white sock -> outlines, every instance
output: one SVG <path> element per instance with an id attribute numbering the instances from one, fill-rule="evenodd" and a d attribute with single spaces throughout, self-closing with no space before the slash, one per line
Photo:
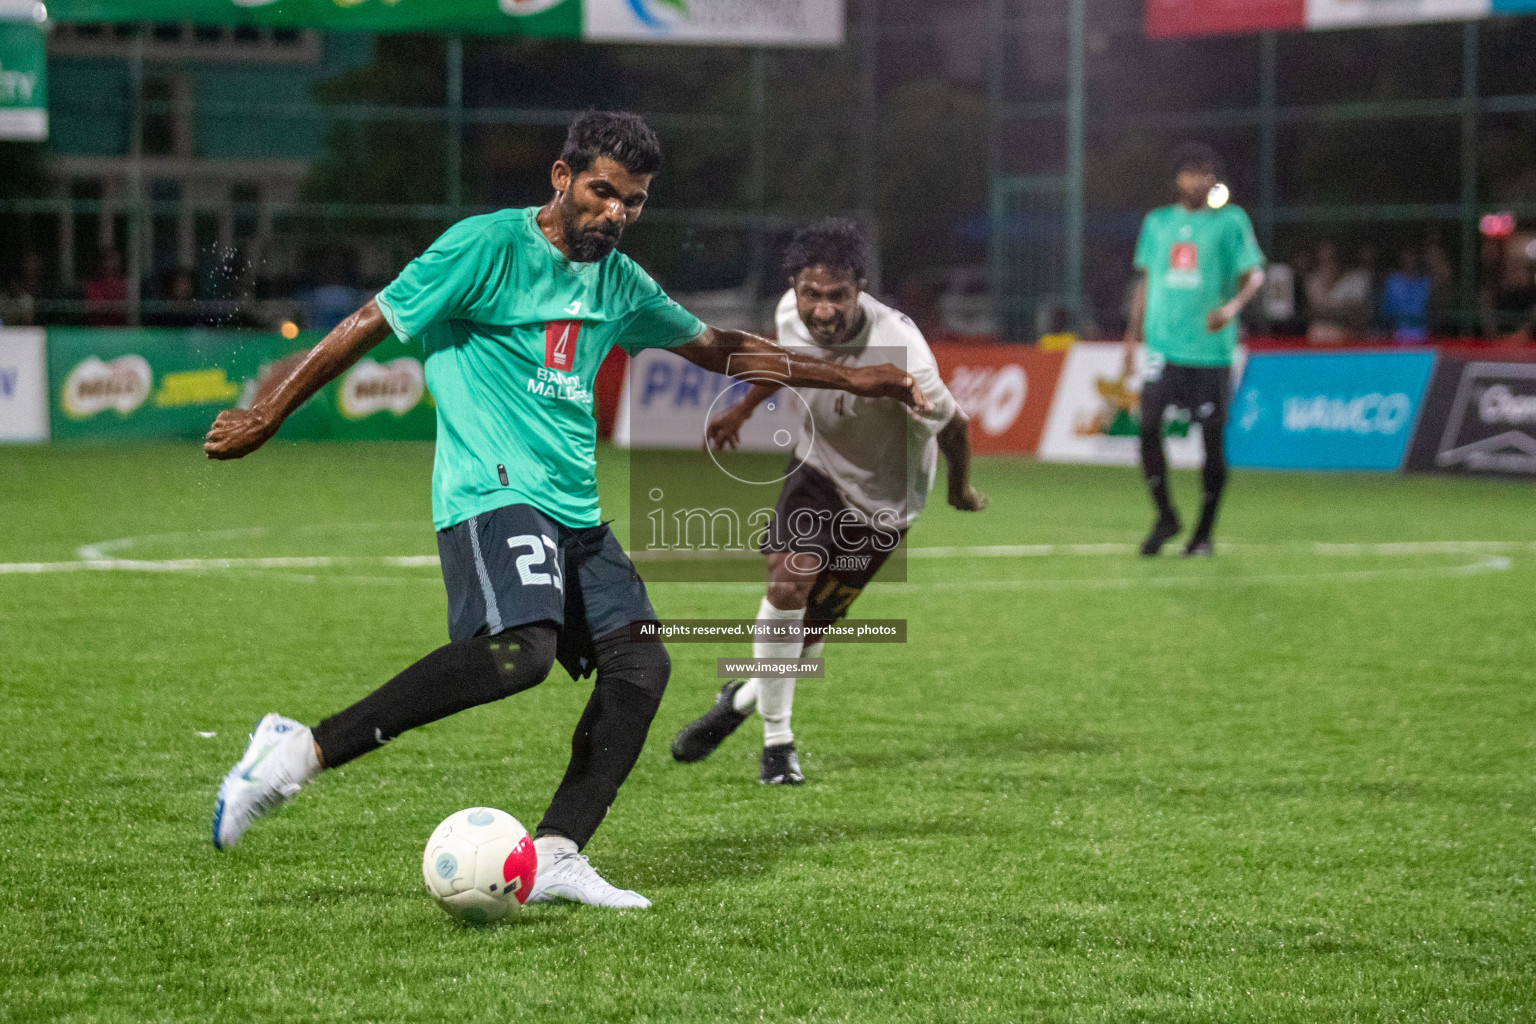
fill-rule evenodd
<path id="1" fill-rule="evenodd" d="M 750 713 L 755 710 L 761 692 L 757 679 L 749 679 L 733 695 L 733 710 L 740 714 Z M 825 641 L 819 640 L 804 648 L 800 656 L 802 660 L 814 660 L 822 657 Z"/>
<path id="2" fill-rule="evenodd" d="M 556 835 L 547 835 L 534 839 L 534 846 L 540 867 L 553 863 L 557 856 L 579 852 L 574 841 L 564 836 Z"/>
<path id="3" fill-rule="evenodd" d="M 290 739 L 284 744 L 284 771 L 296 782 L 306 784 L 320 774 L 321 768 L 312 731 L 307 727 L 292 734 Z"/>
<path id="4" fill-rule="evenodd" d="M 791 743 L 793 739 L 790 724 L 795 684 L 795 677 L 765 676 L 752 679 L 758 689 L 757 706 L 764 723 L 764 746 L 776 746 Z M 753 658 L 795 659 L 799 654 L 804 640 L 796 639 L 779 642 L 755 641 L 753 649 Z M 778 623 L 804 621 L 805 609 L 780 609 L 772 605 L 765 596 L 760 606 L 757 620 Z"/>

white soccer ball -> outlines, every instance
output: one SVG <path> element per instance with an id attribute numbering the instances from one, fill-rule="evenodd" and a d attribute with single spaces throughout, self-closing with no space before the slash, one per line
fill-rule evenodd
<path id="1" fill-rule="evenodd" d="M 499 920 L 520 909 L 531 891 L 537 870 L 537 857 L 532 838 L 514 816 L 493 808 L 467 808 L 448 817 L 433 831 L 423 854 L 423 876 L 430 894 L 447 913 L 461 921 L 478 924 Z"/>

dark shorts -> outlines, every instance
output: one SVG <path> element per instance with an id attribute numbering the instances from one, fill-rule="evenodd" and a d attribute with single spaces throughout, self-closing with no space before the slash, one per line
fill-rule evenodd
<path id="1" fill-rule="evenodd" d="M 794 567 L 806 572 L 816 571 L 806 614 L 806 622 L 834 622 L 845 616 L 850 606 L 890 556 L 906 532 L 904 528 L 876 529 L 859 521 L 829 478 L 815 469 L 792 459 L 772 518 L 761 545 L 763 552 L 795 552 Z"/>
<path id="2" fill-rule="evenodd" d="M 455 641 L 545 620 L 559 627 L 557 658 L 573 677 L 581 678 L 594 668 L 594 639 L 657 617 L 639 575 L 607 525 L 588 528 L 568 528 L 526 504 L 515 504 L 476 516 L 438 533 L 438 548 L 448 599 L 449 636 Z"/>
<path id="3" fill-rule="evenodd" d="M 1228 367 L 1189 366 L 1165 363 L 1158 377 L 1145 381 L 1141 396 L 1142 423 L 1160 423 L 1165 411 L 1170 408 L 1187 410 L 1194 421 L 1201 423 L 1205 430 L 1225 425 L 1232 394 L 1232 370 Z"/>

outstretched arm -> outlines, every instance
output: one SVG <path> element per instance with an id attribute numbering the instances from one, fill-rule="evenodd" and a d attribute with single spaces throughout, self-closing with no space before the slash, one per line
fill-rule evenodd
<path id="1" fill-rule="evenodd" d="M 709 423 L 706 430 L 706 438 L 710 446 L 718 450 L 728 450 L 740 447 L 739 431 L 758 406 L 780 390 L 781 384 L 758 382 L 753 384 L 741 401 L 718 414 Z"/>
<path id="2" fill-rule="evenodd" d="M 356 363 L 364 354 L 390 335 L 391 329 L 374 300 L 370 301 L 331 331 L 275 388 L 260 396 L 249 410 L 231 409 L 220 413 L 205 438 L 204 449 L 209 458 L 223 460 L 240 458 L 256 450 L 275 434 L 285 419 L 309 398 Z"/>
<path id="3" fill-rule="evenodd" d="M 910 374 L 891 364 L 868 367 L 849 367 L 784 349 L 761 337 L 740 331 L 708 327 L 698 339 L 673 349 L 677 354 L 710 371 L 766 384 L 841 390 L 863 397 L 894 398 L 920 412 L 930 411 L 931 404 Z"/>
<path id="4" fill-rule="evenodd" d="M 987 507 L 988 498 L 970 484 L 971 447 L 969 442 L 968 417 L 957 408 L 953 417 L 937 434 L 938 447 L 947 464 L 948 486 L 948 503 L 956 509 L 964 511 L 979 511 Z"/>

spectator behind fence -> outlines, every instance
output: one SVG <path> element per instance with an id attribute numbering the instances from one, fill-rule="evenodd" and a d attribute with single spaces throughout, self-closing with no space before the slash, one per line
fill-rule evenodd
<path id="1" fill-rule="evenodd" d="M 1363 334 L 1371 321 L 1374 268 L 1374 250 L 1368 246 L 1361 247 L 1357 266 L 1341 272 L 1334 243 L 1324 241 L 1319 243 L 1314 260 L 1314 268 L 1307 276 L 1305 286 L 1309 317 L 1307 337 L 1311 343 L 1322 345 L 1339 344 Z"/>
<path id="2" fill-rule="evenodd" d="M 1411 247 L 1401 251 L 1397 270 L 1387 276 L 1381 291 L 1380 307 L 1382 316 L 1394 342 L 1406 344 L 1421 343 L 1429 339 L 1428 321 L 1430 300 L 1434 285 L 1432 277 L 1425 271 L 1419 251 Z"/>
<path id="3" fill-rule="evenodd" d="M 204 320 L 195 304 L 195 276 L 190 268 L 174 268 L 162 274 L 156 290 L 156 302 L 147 309 L 142 320 L 148 326 L 179 328 L 188 328 L 204 325 Z"/>
<path id="4" fill-rule="evenodd" d="M 42 288 L 42 259 L 35 253 L 28 252 L 23 258 L 20 269 L 8 278 L 0 292 L 0 326 L 11 327 L 34 326 L 38 324 L 36 303 Z"/>
<path id="5" fill-rule="evenodd" d="M 128 282 L 123 272 L 122 258 L 115 248 L 105 246 L 99 254 L 96 273 L 85 282 L 83 290 L 86 303 L 86 319 L 89 326 L 126 326 L 128 322 L 127 308 Z"/>

